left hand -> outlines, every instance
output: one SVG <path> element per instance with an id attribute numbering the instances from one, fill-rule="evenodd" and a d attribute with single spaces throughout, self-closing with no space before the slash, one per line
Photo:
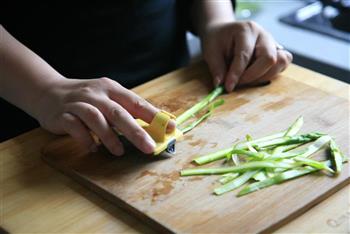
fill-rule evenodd
<path id="1" fill-rule="evenodd" d="M 237 85 L 244 85 L 265 83 L 275 78 L 277 74 L 283 71 L 291 62 L 293 57 L 291 53 L 285 50 L 280 48 L 270 34 L 257 24 L 251 21 L 241 22 L 225 23 L 209 26 L 205 32 L 201 37 L 203 54 L 214 80 L 214 85 L 224 84 L 227 92 L 231 92 Z"/>

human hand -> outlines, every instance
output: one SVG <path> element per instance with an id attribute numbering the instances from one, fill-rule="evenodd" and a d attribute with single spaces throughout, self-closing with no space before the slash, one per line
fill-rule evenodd
<path id="1" fill-rule="evenodd" d="M 225 23 L 209 25 L 201 36 L 202 42 L 202 47 L 204 58 L 207 63 L 214 80 L 214 85 L 224 84 L 226 90 L 230 92 L 238 85 L 243 85 L 265 83 L 276 78 L 276 75 L 285 69 L 292 61 L 292 54 L 281 48 L 275 41 L 270 34 L 257 24 L 248 20 L 247 22 L 241 22 Z"/>
<path id="2" fill-rule="evenodd" d="M 136 122 L 134 118 L 139 118 L 150 123 L 155 115 L 159 110 L 148 102 L 131 91 L 123 87 L 118 83 L 107 78 L 103 78 L 88 80 L 70 79 L 62 78 L 53 84 L 42 94 L 36 110 L 35 115 L 42 127 L 56 134 L 69 134 L 79 142 L 90 149 L 93 153 L 97 150 L 97 146 L 90 133 L 95 133 L 109 151 L 115 155 L 121 155 L 125 152 L 123 146 L 112 127 L 121 133 L 139 149 L 145 153 L 152 153 L 155 147 L 155 143 L 145 130 L 140 127 Z M 168 131 L 172 131 L 175 127 L 175 121 L 170 121 L 168 127 Z"/>

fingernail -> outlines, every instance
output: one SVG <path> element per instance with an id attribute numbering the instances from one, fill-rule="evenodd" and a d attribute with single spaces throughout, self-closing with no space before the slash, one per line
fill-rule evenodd
<path id="1" fill-rule="evenodd" d="M 144 146 L 144 152 L 147 153 L 153 153 L 156 146 L 156 144 L 154 140 L 148 135 L 146 135 Z"/>
<path id="2" fill-rule="evenodd" d="M 235 86 L 235 83 L 233 81 L 229 81 L 227 85 L 226 86 L 227 92 L 232 92 Z"/>
<path id="3" fill-rule="evenodd" d="M 176 122 L 174 120 L 170 120 L 169 122 L 166 130 L 168 134 L 169 133 L 172 132 L 176 127 Z"/>
<path id="4" fill-rule="evenodd" d="M 94 153 L 98 151 L 98 148 L 96 144 L 94 143 L 90 145 L 89 150 L 89 151 Z"/>
<path id="5" fill-rule="evenodd" d="M 216 87 L 220 85 L 221 81 L 221 80 L 220 76 L 215 76 L 214 81 L 214 86 Z"/>

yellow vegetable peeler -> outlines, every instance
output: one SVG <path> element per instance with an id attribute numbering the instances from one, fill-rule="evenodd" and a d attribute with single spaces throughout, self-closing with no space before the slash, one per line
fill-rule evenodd
<path id="1" fill-rule="evenodd" d="M 176 116 L 163 110 L 162 110 L 157 113 L 153 119 L 150 124 L 147 123 L 140 119 L 136 119 L 137 123 L 152 137 L 156 144 L 156 146 L 153 155 L 157 155 L 164 151 L 165 151 L 171 154 L 175 154 L 175 145 L 176 141 L 182 137 L 183 133 L 179 129 L 175 128 L 172 132 L 168 133 L 166 131 L 168 124 L 171 119 L 176 119 Z"/>

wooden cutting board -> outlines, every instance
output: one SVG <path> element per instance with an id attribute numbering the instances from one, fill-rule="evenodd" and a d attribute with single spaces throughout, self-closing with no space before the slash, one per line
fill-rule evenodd
<path id="1" fill-rule="evenodd" d="M 258 137 L 283 130 L 300 115 L 304 116 L 305 123 L 302 132 L 319 131 L 328 133 L 334 137 L 345 154 L 349 155 L 349 104 L 347 100 L 331 95 L 309 86 L 285 77 L 281 77 L 270 85 L 261 87 L 241 89 L 229 95 L 223 95 L 226 103 L 217 109 L 212 117 L 187 134 L 176 146 L 177 154 L 170 158 L 153 158 L 143 155 L 132 147 L 128 147 L 125 157 L 113 157 L 102 149 L 96 153 L 90 153 L 68 137 L 64 137 L 49 144 L 43 151 L 43 159 L 48 163 L 117 205 L 123 207 L 159 231 L 179 233 L 228 233 L 268 232 L 274 230 L 305 211 L 338 190 L 350 181 L 349 167 L 347 163 L 343 172 L 338 177 L 330 177 L 318 173 L 306 176 L 238 198 L 234 195 L 240 190 L 217 196 L 211 193 L 217 185 L 217 176 L 198 177 L 179 177 L 179 171 L 184 168 L 195 167 L 190 163 L 193 158 L 231 145 L 238 138 L 243 139 L 246 134 Z M 170 80 L 166 76 L 143 85 L 133 90 L 157 106 L 171 112 L 178 114 L 199 100 L 211 90 L 209 72 L 205 69 L 195 69 L 188 73 L 186 69 L 177 73 L 178 79 Z M 322 151 L 319 156 L 327 156 Z"/>

